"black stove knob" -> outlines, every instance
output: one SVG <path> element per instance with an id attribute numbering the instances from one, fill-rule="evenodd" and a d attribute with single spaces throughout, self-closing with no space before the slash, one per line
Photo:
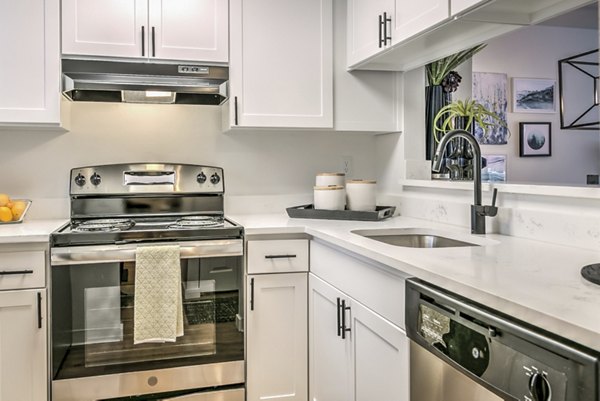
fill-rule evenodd
<path id="1" fill-rule="evenodd" d="M 534 401 L 546 401 L 550 400 L 551 392 L 550 385 L 547 379 L 543 374 L 539 373 L 534 373 L 531 377 L 529 381 L 529 390 L 531 394 Z"/>
<path id="2" fill-rule="evenodd" d="M 83 187 L 85 185 L 86 181 L 85 177 L 80 173 L 74 179 L 75 184 L 79 186 L 79 187 Z"/>
<path id="3" fill-rule="evenodd" d="M 200 184 L 202 184 L 206 182 L 207 178 L 204 172 L 200 172 L 197 176 L 197 182 Z"/>
<path id="4" fill-rule="evenodd" d="M 90 182 L 95 186 L 99 185 L 101 182 L 101 177 L 99 174 L 95 173 L 93 173 L 93 174 L 90 178 Z"/>
<path id="5" fill-rule="evenodd" d="M 216 173 L 214 173 L 210 178 L 211 183 L 215 185 L 219 183 L 221 179 L 219 175 Z"/>

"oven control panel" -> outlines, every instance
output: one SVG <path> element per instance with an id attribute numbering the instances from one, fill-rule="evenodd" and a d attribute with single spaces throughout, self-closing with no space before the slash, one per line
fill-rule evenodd
<path id="1" fill-rule="evenodd" d="M 224 194 L 224 182 L 223 169 L 219 167 L 187 164 L 177 164 L 140 163 L 136 164 L 121 164 L 83 167 L 71 169 L 70 195 L 100 195 L 104 194 L 119 195 L 158 193 L 187 194 Z"/>

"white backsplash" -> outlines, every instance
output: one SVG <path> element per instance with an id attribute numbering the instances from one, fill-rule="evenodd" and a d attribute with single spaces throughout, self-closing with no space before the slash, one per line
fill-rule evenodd
<path id="1" fill-rule="evenodd" d="M 600 249 L 600 199 L 589 199 L 504 193 L 499 193 L 498 198 L 498 215 L 493 218 L 486 218 L 487 232 L 495 233 L 588 249 Z M 406 188 L 403 192 L 395 195 L 381 194 L 378 199 L 378 204 L 395 205 L 399 215 L 466 227 L 470 227 L 470 206 L 473 202 L 472 191 L 425 188 Z M 491 192 L 483 192 L 484 204 L 490 203 Z"/>

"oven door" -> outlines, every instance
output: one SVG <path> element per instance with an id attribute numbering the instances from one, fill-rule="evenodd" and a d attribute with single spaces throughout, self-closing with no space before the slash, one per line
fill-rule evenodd
<path id="1" fill-rule="evenodd" d="M 53 400 L 92 400 L 186 389 L 213 387 L 244 383 L 244 358 L 242 272 L 243 243 L 241 239 L 227 240 L 211 240 L 180 243 L 184 334 L 174 342 L 133 344 L 133 325 L 135 289 L 135 244 L 54 248 L 51 252 L 52 350 Z"/>

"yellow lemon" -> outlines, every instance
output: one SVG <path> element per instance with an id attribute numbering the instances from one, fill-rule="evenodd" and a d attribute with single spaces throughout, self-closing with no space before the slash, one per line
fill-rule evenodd
<path id="1" fill-rule="evenodd" d="M 10 197 L 6 194 L 0 194 L 0 207 L 6 206 L 10 201 Z"/>
<path id="2" fill-rule="evenodd" d="M 24 212 L 26 208 L 26 203 L 22 201 L 14 201 L 11 211 L 13 220 L 17 220 L 20 219 Z"/>
<path id="3" fill-rule="evenodd" d="M 12 210 L 5 206 L 1 206 L 3 207 L 0 207 L 0 221 L 3 222 L 8 222 L 12 221 L 13 217 L 13 215 L 11 211 Z"/>

